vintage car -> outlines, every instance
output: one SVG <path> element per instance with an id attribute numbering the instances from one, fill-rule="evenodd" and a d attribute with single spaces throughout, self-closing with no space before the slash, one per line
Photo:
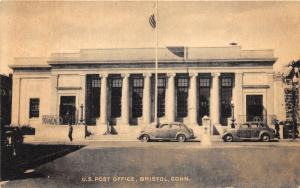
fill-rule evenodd
<path id="1" fill-rule="evenodd" d="M 170 123 L 166 123 L 155 125 L 157 124 L 152 124 L 143 129 L 139 135 L 137 139 L 141 140 L 143 142 L 147 142 L 151 140 L 176 140 L 180 142 L 184 142 L 187 140 L 197 138 L 194 136 L 193 129 L 189 128 L 184 124 L 180 122 L 174 122 Z"/>
<path id="2" fill-rule="evenodd" d="M 251 140 L 263 141 L 264 142 L 269 142 L 270 140 L 274 140 L 275 136 L 275 130 L 272 129 L 267 126 L 266 124 L 262 123 L 247 123 L 240 125 L 241 126 L 237 129 L 234 129 L 226 131 L 224 133 L 222 136 L 223 141 L 226 142 L 238 141 Z"/>

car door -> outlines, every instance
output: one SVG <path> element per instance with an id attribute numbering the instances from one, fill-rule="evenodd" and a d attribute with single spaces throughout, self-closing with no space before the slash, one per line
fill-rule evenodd
<path id="1" fill-rule="evenodd" d="M 170 125 L 168 124 L 162 124 L 157 130 L 157 136 L 155 137 L 159 138 L 163 138 L 165 139 L 170 137 Z"/>
<path id="2" fill-rule="evenodd" d="M 172 125 L 171 123 L 170 130 L 170 138 L 176 138 L 177 133 L 181 130 L 181 126 L 178 124 L 173 123 Z"/>
<path id="3" fill-rule="evenodd" d="M 251 138 L 258 138 L 259 136 L 260 130 L 261 132 L 261 127 L 257 124 L 252 124 L 250 125 L 251 127 Z"/>
<path id="4" fill-rule="evenodd" d="M 241 125 L 239 129 L 237 131 L 237 136 L 242 139 L 252 138 L 251 137 L 251 131 L 248 124 L 245 124 Z"/>

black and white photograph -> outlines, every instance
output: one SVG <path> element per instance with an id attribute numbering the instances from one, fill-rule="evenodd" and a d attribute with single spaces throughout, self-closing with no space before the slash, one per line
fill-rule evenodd
<path id="1" fill-rule="evenodd" d="M 23 187 L 36 188 L 68 187 L 149 188 L 300 188 L 300 183 L 300 44 L 300 1 L 191 1 L 151 0 L 121 1 L 107 0 L 85 1 L 44 1 L 0 0 L 0 90 L 1 162 L 0 187 L 7 188 Z"/>

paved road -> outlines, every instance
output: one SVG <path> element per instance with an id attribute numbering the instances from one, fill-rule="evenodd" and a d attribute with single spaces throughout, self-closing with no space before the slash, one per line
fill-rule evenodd
<path id="1" fill-rule="evenodd" d="M 204 147 L 198 142 L 181 143 L 171 142 L 154 142 L 150 143 L 130 142 L 90 142 L 87 146 L 65 156 L 43 165 L 39 166 L 24 179 L 10 181 L 4 184 L 3 187 L 80 187 L 175 187 L 266 187 L 274 188 L 279 187 L 298 187 L 300 184 L 300 143 L 288 142 L 259 143 L 255 142 L 239 143 L 213 143 L 212 147 Z"/>

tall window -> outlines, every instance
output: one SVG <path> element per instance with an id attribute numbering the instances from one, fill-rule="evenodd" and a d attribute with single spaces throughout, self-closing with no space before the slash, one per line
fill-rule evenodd
<path id="1" fill-rule="evenodd" d="M 86 123 L 89 125 L 95 125 L 96 123 L 96 118 L 99 117 L 100 117 L 100 80 L 99 75 L 95 74 L 96 75 L 87 75 L 86 83 L 87 81 L 86 88 Z"/>
<path id="2" fill-rule="evenodd" d="M 157 117 L 161 117 L 165 116 L 165 102 L 166 86 L 166 78 L 158 78 L 158 85 L 157 83 L 158 90 L 157 95 L 158 93 L 157 102 Z"/>
<path id="3" fill-rule="evenodd" d="M 32 98 L 30 99 L 29 114 L 29 118 L 35 118 L 39 117 L 39 108 L 40 102 L 39 98 Z"/>
<path id="4" fill-rule="evenodd" d="M 210 75 L 206 74 L 208 75 L 200 75 L 198 82 L 199 100 L 198 99 L 199 105 L 199 109 L 198 114 L 200 124 L 202 124 L 202 119 L 205 115 L 208 116 L 210 115 L 210 92 L 211 80 Z"/>
<path id="5" fill-rule="evenodd" d="M 232 97 L 233 79 L 233 75 L 231 74 L 224 74 L 222 75 L 221 76 L 221 81 L 220 79 L 221 85 L 221 124 L 223 125 L 227 125 L 227 118 L 231 117 L 231 103 Z"/>
<path id="6" fill-rule="evenodd" d="M 142 78 L 133 77 L 131 81 L 132 81 L 132 117 L 135 118 L 140 117 L 142 116 L 143 102 L 143 95 L 144 79 Z"/>
<path id="7" fill-rule="evenodd" d="M 110 79 L 111 95 L 111 117 L 113 118 L 120 117 L 121 115 L 121 105 L 122 87 L 122 79 L 120 78 L 112 78 Z"/>
<path id="8" fill-rule="evenodd" d="M 188 95 L 189 79 L 185 77 L 179 77 L 176 79 L 177 95 L 177 117 L 180 118 L 186 117 L 188 112 L 188 105 L 187 101 Z"/>

